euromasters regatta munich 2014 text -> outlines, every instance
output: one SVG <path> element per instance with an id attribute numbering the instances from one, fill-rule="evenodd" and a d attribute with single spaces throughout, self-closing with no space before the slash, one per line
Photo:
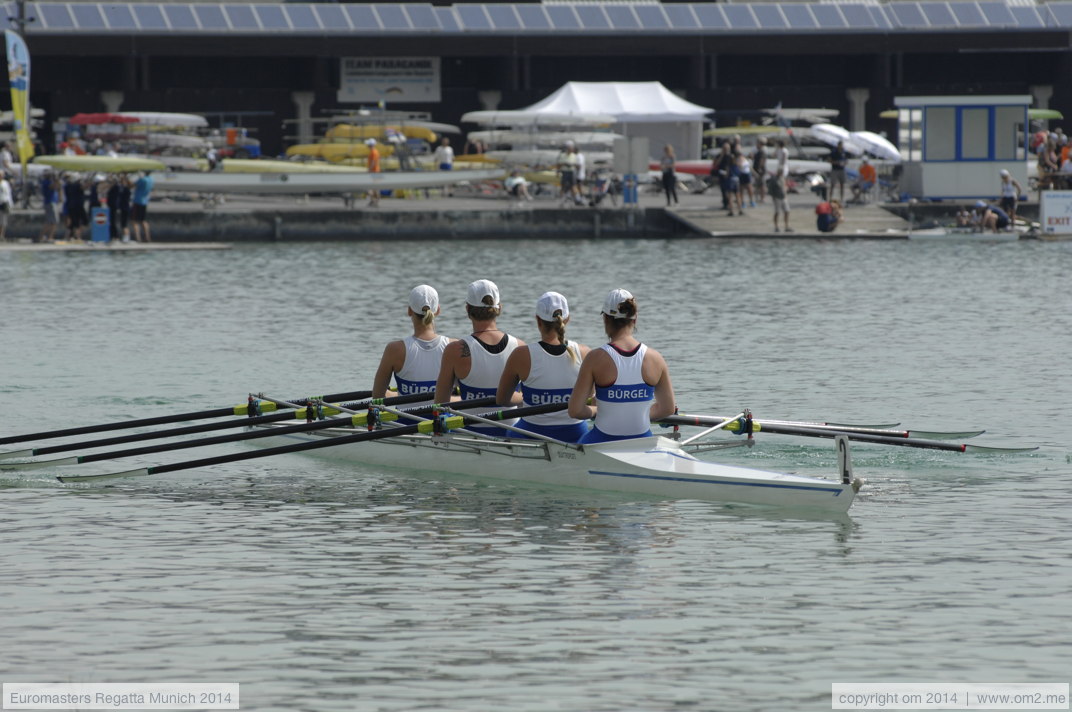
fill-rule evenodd
<path id="1" fill-rule="evenodd" d="M 60 693 L 59 694 L 11 692 L 7 701 L 11 705 L 56 705 L 60 704 L 79 705 L 109 705 L 117 707 L 149 704 L 153 705 L 168 704 L 188 705 L 197 703 L 197 695 L 192 692 L 164 693 L 160 692 L 140 693 L 108 693 L 98 692 L 94 694 Z"/>

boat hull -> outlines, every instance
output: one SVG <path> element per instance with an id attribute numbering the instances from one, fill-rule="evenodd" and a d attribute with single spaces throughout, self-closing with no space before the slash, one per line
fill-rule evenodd
<path id="1" fill-rule="evenodd" d="M 444 436 L 409 435 L 316 450 L 318 456 L 346 462 L 467 475 L 511 481 L 653 496 L 662 498 L 706 500 L 734 504 L 840 513 L 847 512 L 853 501 L 856 489 L 852 484 L 702 461 L 686 453 L 676 441 L 659 436 L 585 446 L 577 448 L 528 440 L 491 441 L 455 434 Z M 259 445 L 270 446 L 332 437 L 332 430 L 292 434 L 252 441 Z"/>
<path id="2" fill-rule="evenodd" d="M 308 173 L 304 172 L 286 173 L 279 172 L 253 173 L 192 173 L 178 172 L 162 174 L 157 178 L 156 189 L 162 191 L 225 193 L 273 194 L 343 193 L 373 190 L 391 190 L 433 187 L 469 181 L 481 181 L 500 178 L 504 172 L 500 169 L 491 170 L 403 172 L 389 173 L 340 172 Z"/>

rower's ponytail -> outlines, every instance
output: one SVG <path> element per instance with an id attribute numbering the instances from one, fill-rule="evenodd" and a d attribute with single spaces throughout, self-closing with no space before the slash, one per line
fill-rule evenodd
<path id="1" fill-rule="evenodd" d="M 433 310 L 427 306 L 422 307 L 422 316 L 421 320 L 423 325 L 432 325 L 435 319 L 435 314 Z"/>
<path id="2" fill-rule="evenodd" d="M 635 331 L 638 308 L 635 298 L 630 297 L 627 299 L 618 303 L 615 311 L 622 316 L 613 317 L 604 312 L 603 316 L 608 328 L 608 333 L 616 333 L 624 328 L 631 325 Z"/>
<path id="3" fill-rule="evenodd" d="M 501 306 L 495 306 L 495 300 L 491 295 L 486 295 L 482 298 L 483 306 L 475 306 L 468 304 L 466 306 L 468 315 L 473 319 L 480 321 L 485 321 L 494 319 L 501 315 Z"/>

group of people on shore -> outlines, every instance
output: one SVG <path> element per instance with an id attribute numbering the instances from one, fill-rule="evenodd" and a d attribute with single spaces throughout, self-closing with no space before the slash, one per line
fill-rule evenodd
<path id="1" fill-rule="evenodd" d="M 150 172 L 136 174 L 84 175 L 47 171 L 40 179 L 40 191 L 44 214 L 44 223 L 36 242 L 51 242 L 57 239 L 60 226 L 65 230 L 64 238 L 71 240 L 84 240 L 94 208 L 108 208 L 109 239 L 126 241 L 151 242 L 151 230 L 146 216 L 153 188 L 153 178 Z"/>
<path id="2" fill-rule="evenodd" d="M 442 312 L 437 291 L 429 285 L 418 285 L 409 294 L 407 313 L 412 323 L 412 335 L 387 344 L 374 378 L 373 397 L 384 397 L 393 378 L 400 396 L 426 392 L 433 403 L 448 404 L 458 388 L 461 401 L 493 396 L 501 406 L 566 405 L 560 410 L 503 422 L 515 429 L 479 424 L 466 429 L 491 436 L 527 438 L 526 432 L 570 443 L 590 443 L 650 436 L 650 423 L 674 412 L 674 395 L 666 362 L 658 352 L 635 339 L 638 308 L 634 296 L 625 289 L 614 289 L 607 295 L 602 308 L 602 322 L 609 343 L 594 349 L 566 339 L 570 311 L 566 297 L 556 292 L 546 292 L 537 299 L 533 313 L 539 340 L 531 345 L 503 331 L 496 322 L 503 312 L 498 286 L 483 278 L 468 285 L 465 310 L 472 327 L 471 334 L 454 340 L 436 332 L 435 319 Z"/>
<path id="3" fill-rule="evenodd" d="M 789 223 L 790 206 L 788 202 L 789 154 L 785 140 L 780 138 L 769 141 L 761 137 L 757 138 L 755 149 L 748 155 L 742 147 L 740 136 L 736 135 L 721 142 L 718 153 L 713 160 L 711 172 L 712 183 L 717 183 L 721 194 L 722 206 L 729 216 L 743 216 L 746 196 L 749 208 L 755 208 L 757 203 L 764 203 L 769 196 L 773 207 L 774 232 L 794 232 Z M 772 155 L 768 155 L 767 150 L 770 145 L 774 146 Z"/>

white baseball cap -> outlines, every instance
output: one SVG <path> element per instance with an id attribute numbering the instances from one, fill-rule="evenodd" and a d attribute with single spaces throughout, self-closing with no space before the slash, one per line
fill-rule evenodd
<path id="1" fill-rule="evenodd" d="M 498 288 L 495 283 L 489 280 L 483 279 L 471 283 L 468 288 L 466 302 L 469 305 L 480 307 L 485 306 L 491 306 L 497 308 L 500 306 L 500 296 Z M 493 304 L 489 305 L 483 301 L 485 296 L 491 296 Z"/>
<path id="2" fill-rule="evenodd" d="M 556 311 L 560 311 L 560 314 L 563 320 L 569 317 L 569 312 L 567 300 L 562 294 L 553 291 L 544 293 L 538 300 L 536 304 L 536 316 L 545 321 L 550 322 L 554 321 Z"/>
<path id="3" fill-rule="evenodd" d="M 611 291 L 606 297 L 602 311 L 602 313 L 614 318 L 635 319 L 637 315 L 625 315 L 619 311 L 619 306 L 628 300 L 633 299 L 633 295 L 628 291 L 624 289 L 619 288 Z"/>
<path id="4" fill-rule="evenodd" d="M 372 138 L 368 138 L 365 142 L 367 146 L 373 146 L 377 144 L 376 139 Z"/>
<path id="5" fill-rule="evenodd" d="M 439 308 L 439 297 L 437 291 L 433 287 L 423 284 L 412 289 L 409 295 L 408 302 L 409 306 L 415 314 L 420 315 L 426 306 L 434 314 Z"/>
<path id="6" fill-rule="evenodd" d="M 1005 169 L 1001 169 L 998 174 L 1002 177 L 1009 177 L 1010 175 L 1009 171 Z"/>

